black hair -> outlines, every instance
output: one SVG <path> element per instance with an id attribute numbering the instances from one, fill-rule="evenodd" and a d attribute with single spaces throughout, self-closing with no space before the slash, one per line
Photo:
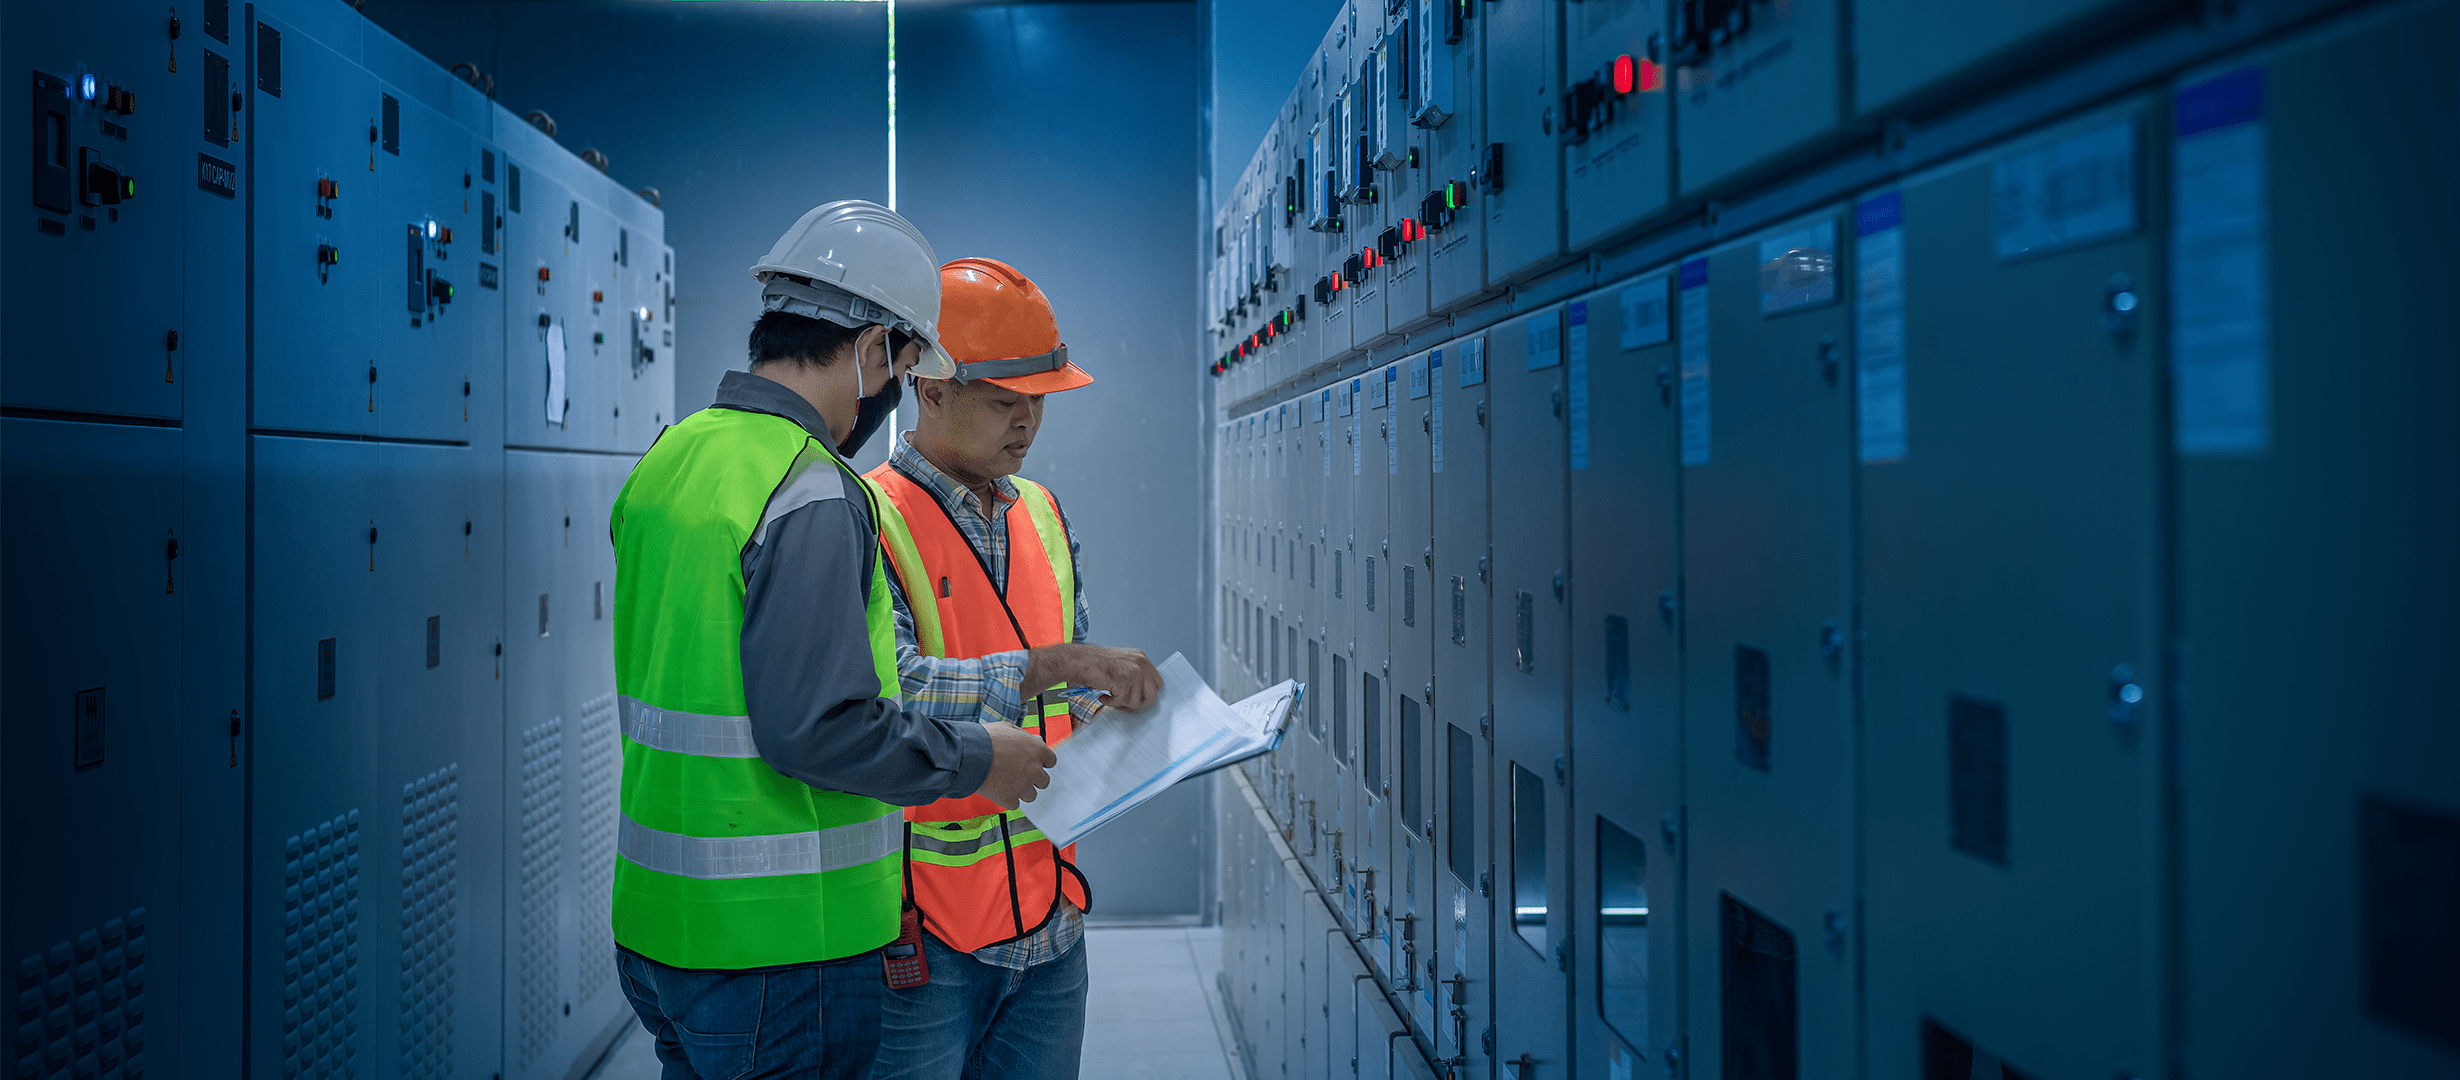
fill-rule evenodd
<path id="1" fill-rule="evenodd" d="M 840 352 L 852 347 L 864 328 L 848 328 L 829 321 L 780 311 L 770 311 L 761 315 L 749 333 L 748 354 L 750 363 L 777 362 L 809 363 L 824 366 L 831 364 Z M 910 336 L 891 328 L 888 337 L 892 357 L 902 351 Z"/>
<path id="2" fill-rule="evenodd" d="M 749 334 L 748 355 L 751 364 L 779 361 L 823 365 L 833 363 L 839 353 L 851 347 L 860 333 L 860 329 L 846 328 L 830 321 L 779 311 L 768 311 L 759 317 Z"/>

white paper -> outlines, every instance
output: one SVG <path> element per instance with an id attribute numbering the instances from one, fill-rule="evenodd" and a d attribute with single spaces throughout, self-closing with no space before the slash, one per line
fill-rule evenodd
<path id="1" fill-rule="evenodd" d="M 1620 348 L 1626 351 L 1665 342 L 1670 338 L 1667 297 L 1667 275 L 1661 273 L 1642 280 L 1639 284 L 1622 289 L 1618 296 L 1621 317 L 1618 341 Z"/>
<path id="2" fill-rule="evenodd" d="M 1482 337 L 1471 337 L 1458 344 L 1458 365 L 1460 369 L 1460 387 L 1465 388 L 1485 383 L 1485 349 L 1486 339 Z"/>
<path id="3" fill-rule="evenodd" d="M 2136 229 L 2135 122 L 2132 118 L 2105 128 L 2087 132 L 1995 164 L 1992 177 L 1996 254 L 2004 259 L 2131 233 Z"/>
<path id="4" fill-rule="evenodd" d="M 1525 326 L 1525 370 L 1538 370 L 1554 366 L 1561 362 L 1560 343 L 1560 327 L 1555 314 L 1549 313 L 1528 320 Z"/>
<path id="5" fill-rule="evenodd" d="M 548 379 L 544 405 L 544 420 L 551 425 L 563 425 L 567 401 L 565 336 L 562 323 L 549 325 L 546 332 L 545 353 Z"/>
<path id="6" fill-rule="evenodd" d="M 1048 787 L 1021 809 L 1055 846 L 1065 847 L 1187 777 L 1272 747 L 1303 689 L 1289 680 L 1231 706 L 1223 701 L 1178 653 L 1159 666 L 1165 683 L 1159 700 L 1144 711 L 1106 710 L 1059 745 Z"/>

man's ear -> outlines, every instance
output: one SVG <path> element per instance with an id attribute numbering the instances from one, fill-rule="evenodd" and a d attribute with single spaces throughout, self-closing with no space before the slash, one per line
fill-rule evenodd
<path id="1" fill-rule="evenodd" d="M 856 356 L 867 377 L 870 368 L 874 366 L 873 357 L 881 357 L 880 367 L 889 363 L 888 350 L 888 328 L 877 324 L 864 327 L 855 340 Z"/>
<path id="2" fill-rule="evenodd" d="M 915 396 L 922 408 L 935 412 L 945 409 L 952 393 L 951 384 L 943 380 L 933 379 L 915 379 L 913 383 Z"/>

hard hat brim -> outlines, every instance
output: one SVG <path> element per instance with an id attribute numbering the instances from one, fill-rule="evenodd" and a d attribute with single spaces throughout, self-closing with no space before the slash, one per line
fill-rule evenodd
<path id="1" fill-rule="evenodd" d="M 922 345 L 921 355 L 908 373 L 912 377 L 928 379 L 945 379 L 955 376 L 958 367 L 952 357 L 935 341 L 925 338 L 918 338 Z"/>
<path id="2" fill-rule="evenodd" d="M 1070 361 L 1058 369 L 1019 376 L 984 378 L 979 381 L 1024 394 L 1043 395 L 1075 389 L 1094 383 L 1094 378 Z"/>

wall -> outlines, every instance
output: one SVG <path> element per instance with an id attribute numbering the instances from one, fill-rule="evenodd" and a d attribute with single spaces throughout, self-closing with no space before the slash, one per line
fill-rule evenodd
<path id="1" fill-rule="evenodd" d="M 1010 261 L 1050 295 L 1073 360 L 1096 377 L 1094 385 L 1048 399 L 1045 426 L 1023 473 L 1056 492 L 1080 540 L 1097 641 L 1143 648 L 1158 661 L 1175 652 L 1203 656 L 1198 551 L 1204 535 L 1198 493 L 1200 443 L 1190 433 L 1198 377 L 1190 364 L 1196 313 L 1193 239 L 1183 226 L 1197 176 L 1195 7 L 1181 2 L 901 8 L 899 23 L 899 206 L 947 258 L 978 254 Z M 1209 892 L 1209 796 L 1192 786 L 1156 800 L 1079 847 L 1101 915 L 1197 914 Z"/>

